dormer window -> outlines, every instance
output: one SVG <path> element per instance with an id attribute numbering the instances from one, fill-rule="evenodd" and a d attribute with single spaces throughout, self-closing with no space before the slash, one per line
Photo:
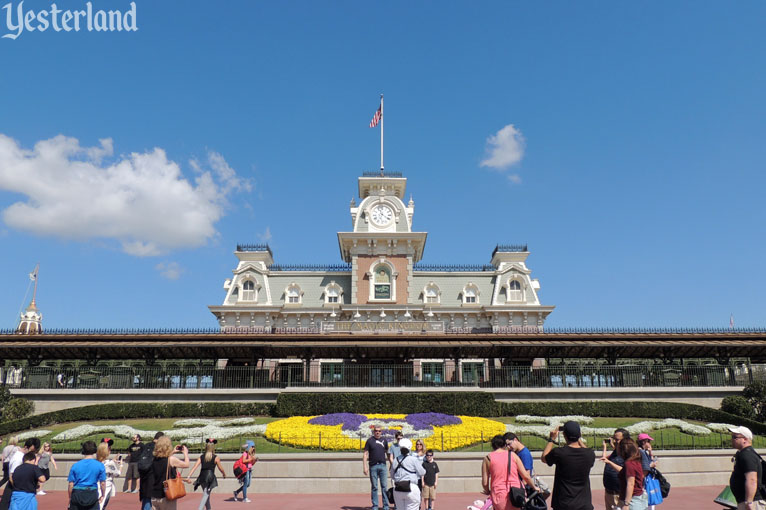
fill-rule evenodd
<path id="1" fill-rule="evenodd" d="M 255 285 L 253 281 L 247 279 L 242 286 L 242 301 L 255 301 L 256 295 Z"/>
<path id="2" fill-rule="evenodd" d="M 437 285 L 432 282 L 425 287 L 424 292 L 424 302 L 427 304 L 438 304 L 440 301 L 440 291 Z"/>
<path id="3" fill-rule="evenodd" d="M 479 291 L 475 284 L 470 283 L 463 289 L 463 304 L 478 304 L 479 300 Z"/>
<path id="4" fill-rule="evenodd" d="M 288 286 L 285 292 L 286 296 L 286 300 L 285 300 L 287 304 L 300 304 L 302 301 L 302 297 L 303 293 L 300 288 L 297 284 L 292 284 Z"/>
<path id="5" fill-rule="evenodd" d="M 523 301 L 523 292 L 521 283 L 517 280 L 510 280 L 508 287 L 508 301 Z"/>
<path id="6" fill-rule="evenodd" d="M 325 292 L 324 292 L 326 304 L 340 304 L 340 298 L 343 292 L 341 287 L 333 281 L 325 287 Z"/>

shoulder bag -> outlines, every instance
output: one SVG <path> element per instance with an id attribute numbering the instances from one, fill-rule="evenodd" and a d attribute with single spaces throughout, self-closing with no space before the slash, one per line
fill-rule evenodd
<path id="1" fill-rule="evenodd" d="M 526 491 L 524 488 L 524 484 L 520 483 L 522 487 L 510 487 L 510 491 L 508 495 L 510 504 L 518 508 L 523 508 L 526 502 Z M 512 451 L 508 450 L 508 456 L 507 479 L 510 477 L 511 467 Z M 521 482 L 520 476 L 519 481 Z"/>
<path id="2" fill-rule="evenodd" d="M 180 473 L 176 470 L 176 478 L 169 478 L 170 470 L 170 458 L 168 458 L 166 473 L 166 478 L 163 484 L 165 498 L 169 501 L 180 499 L 186 495 L 186 491 Z"/>

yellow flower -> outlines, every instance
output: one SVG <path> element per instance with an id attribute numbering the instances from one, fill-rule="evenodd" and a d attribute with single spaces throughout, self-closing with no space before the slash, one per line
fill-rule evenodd
<path id="1" fill-rule="evenodd" d="M 267 424 L 265 435 L 268 440 L 282 444 L 304 448 L 317 448 L 340 451 L 361 450 L 369 433 L 349 431 L 343 432 L 342 425 L 316 425 L 307 423 L 316 416 L 295 416 Z M 495 435 L 505 433 L 505 425 L 497 421 L 484 418 L 468 416 L 457 416 L 463 423 L 452 425 L 434 426 L 432 430 L 415 431 L 413 438 L 423 439 L 425 448 L 441 451 L 447 451 L 465 447 L 490 439 Z M 406 414 L 367 414 L 368 421 L 377 419 L 388 420 L 406 420 Z M 401 424 L 392 423 L 389 429 L 403 429 Z"/>

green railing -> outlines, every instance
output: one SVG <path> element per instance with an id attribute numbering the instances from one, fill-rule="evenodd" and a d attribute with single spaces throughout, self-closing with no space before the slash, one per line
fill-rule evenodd
<path id="1" fill-rule="evenodd" d="M 25 389 L 164 389 L 334 387 L 344 388 L 371 387 L 389 388 L 396 387 L 420 388 L 458 386 L 492 388 L 586 388 L 742 386 L 756 380 L 766 380 L 766 365 L 737 366 L 719 365 L 612 365 L 525 367 L 506 366 L 494 367 L 479 363 L 466 362 L 456 371 L 452 363 L 392 364 L 350 364 L 313 361 L 309 363 L 282 363 L 270 368 L 249 366 L 218 368 L 210 366 L 96 366 L 75 368 L 35 367 L 0 367 L 0 385 Z"/>

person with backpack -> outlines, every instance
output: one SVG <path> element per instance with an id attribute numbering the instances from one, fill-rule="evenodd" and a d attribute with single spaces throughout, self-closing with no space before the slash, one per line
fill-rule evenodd
<path id="1" fill-rule="evenodd" d="M 154 457 L 153 453 L 155 445 L 158 439 L 165 435 L 160 431 L 155 434 L 153 441 L 143 445 L 138 455 L 136 464 L 139 477 L 139 487 L 138 491 L 141 504 L 141 510 L 151 510 L 151 488 L 154 482 L 152 468 Z"/>
<path id="2" fill-rule="evenodd" d="M 397 510 L 419 510 L 420 506 L 421 492 L 418 486 L 418 482 L 426 473 L 422 462 L 415 457 L 409 455 L 412 445 L 411 439 L 404 438 L 399 440 L 398 445 L 400 449 L 400 455 L 395 458 L 391 466 L 391 476 L 394 483 L 394 499 Z"/>
<path id="3" fill-rule="evenodd" d="M 238 461 L 243 467 L 245 471 L 243 475 L 239 477 L 240 487 L 233 491 L 234 500 L 238 502 L 238 494 L 242 492 L 242 501 L 248 503 L 252 501 L 247 496 L 247 490 L 251 483 L 252 473 L 252 467 L 258 460 L 255 454 L 255 445 L 252 440 L 248 440 L 243 446 L 244 450 Z"/>

